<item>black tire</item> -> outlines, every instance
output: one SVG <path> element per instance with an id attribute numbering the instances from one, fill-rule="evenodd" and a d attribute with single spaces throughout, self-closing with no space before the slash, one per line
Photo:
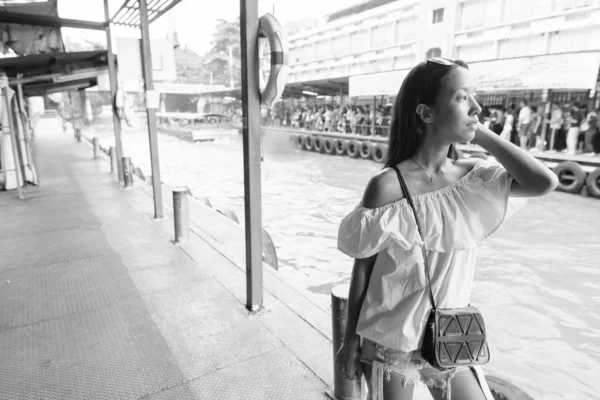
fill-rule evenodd
<path id="1" fill-rule="evenodd" d="M 305 139 L 304 148 L 309 151 L 312 151 L 314 146 L 314 138 L 311 134 L 307 135 Z"/>
<path id="2" fill-rule="evenodd" d="M 306 140 L 306 135 L 300 134 L 295 137 L 295 144 L 298 149 L 304 149 Z"/>
<path id="3" fill-rule="evenodd" d="M 353 158 L 355 158 L 359 156 L 359 151 L 361 143 L 360 141 L 354 140 L 350 140 L 348 144 L 347 151 L 347 155 Z"/>
<path id="4" fill-rule="evenodd" d="M 488 154 L 481 152 L 475 152 L 470 155 L 470 158 L 477 158 L 484 159 L 484 160 L 488 158 Z"/>
<path id="5" fill-rule="evenodd" d="M 559 180 L 558 190 L 570 193 L 579 193 L 586 181 L 586 173 L 578 163 L 571 161 L 567 161 L 559 164 L 553 170 Z"/>
<path id="6" fill-rule="evenodd" d="M 370 159 L 372 154 L 373 146 L 370 142 L 366 141 L 362 141 L 359 147 L 359 154 L 361 158 L 366 159 Z"/>
<path id="7" fill-rule="evenodd" d="M 590 195 L 597 198 L 600 198 L 600 168 L 596 168 L 596 169 L 587 175 L 586 182 L 587 190 Z"/>
<path id="8" fill-rule="evenodd" d="M 373 145 L 372 153 L 372 157 L 373 161 L 380 163 L 384 163 L 387 156 L 387 152 L 388 146 L 383 144 L 382 144 L 377 143 L 374 147 Z"/>
<path id="9" fill-rule="evenodd" d="M 319 136 L 315 136 L 313 142 L 313 149 L 314 151 L 319 153 L 323 151 L 324 141 L 323 137 Z"/>
<path id="10" fill-rule="evenodd" d="M 348 140 L 340 139 L 335 139 L 334 142 L 334 146 L 336 155 L 345 155 L 347 151 L 349 143 L 349 141 Z"/>
<path id="11" fill-rule="evenodd" d="M 324 140 L 323 147 L 323 151 L 327 154 L 335 154 L 336 150 L 335 145 L 335 139 L 329 137 L 325 137 Z"/>

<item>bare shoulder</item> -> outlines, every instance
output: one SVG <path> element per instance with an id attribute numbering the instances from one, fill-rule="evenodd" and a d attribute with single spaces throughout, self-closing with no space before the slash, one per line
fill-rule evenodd
<path id="1" fill-rule="evenodd" d="M 364 193 L 362 202 L 364 207 L 369 208 L 375 208 L 383 206 L 401 199 L 403 196 L 396 172 L 391 168 L 385 168 L 372 177 L 367 185 Z"/>

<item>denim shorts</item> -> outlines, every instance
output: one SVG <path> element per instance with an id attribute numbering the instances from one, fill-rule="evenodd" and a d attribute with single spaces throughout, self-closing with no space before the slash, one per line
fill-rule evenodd
<path id="1" fill-rule="evenodd" d="M 370 392 L 368 400 L 383 400 L 383 377 L 389 380 L 391 373 L 402 377 L 404 386 L 422 383 L 431 388 L 435 387 L 441 389 L 446 399 L 451 399 L 451 392 L 450 381 L 458 372 L 472 368 L 487 398 L 493 400 L 492 395 L 488 388 L 480 368 L 476 367 L 461 367 L 446 371 L 442 371 L 435 368 L 422 358 L 419 350 L 407 352 L 388 348 L 370 340 L 363 338 L 361 342 L 361 362 L 366 363 L 372 366 L 372 376 L 369 385 Z"/>

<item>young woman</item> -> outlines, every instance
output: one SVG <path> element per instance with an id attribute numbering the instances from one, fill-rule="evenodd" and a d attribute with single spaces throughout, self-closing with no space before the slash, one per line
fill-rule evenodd
<path id="1" fill-rule="evenodd" d="M 427 385 L 434 399 L 493 400 L 480 369 L 467 367 L 447 372 L 436 370 L 421 358 L 420 349 L 425 325 L 431 306 L 428 296 L 421 246 L 424 245 L 432 274 L 431 279 L 436 302 L 441 309 L 468 306 L 473 280 L 476 248 L 479 242 L 495 231 L 505 218 L 509 196 L 529 197 L 543 195 L 555 189 L 558 183 L 555 174 L 526 152 L 483 127 L 477 119 L 481 109 L 475 98 L 476 83 L 465 62 L 436 58 L 421 63 L 411 70 L 401 86 L 394 108 L 387 163 L 370 181 L 359 204 L 340 224 L 338 239 L 338 248 L 355 259 L 348 298 L 348 311 L 344 342 L 336 357 L 337 368 L 349 379 L 365 374 L 372 398 L 388 400 L 411 400 L 416 381 Z M 494 156 L 497 161 L 474 159 L 449 159 L 454 143 L 474 141 Z M 394 166 L 401 170 L 414 201 L 425 238 L 421 241 L 412 211 L 403 195 Z"/>

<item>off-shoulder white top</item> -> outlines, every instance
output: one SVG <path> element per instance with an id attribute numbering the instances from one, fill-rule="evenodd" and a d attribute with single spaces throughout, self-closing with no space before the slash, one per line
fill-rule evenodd
<path id="1" fill-rule="evenodd" d="M 408 352 L 420 348 L 422 336 L 431 305 L 427 289 L 422 252 L 420 246 L 424 245 L 431 270 L 433 291 L 438 308 L 462 307 L 469 304 L 473 283 L 477 245 L 495 231 L 507 217 L 525 203 L 521 198 L 508 200 L 512 179 L 506 170 L 493 159 L 479 161 L 473 169 L 460 179 L 441 189 L 428 193 L 412 196 L 424 234 L 424 242 L 420 239 L 413 212 L 405 198 L 377 208 L 365 208 L 361 202 L 342 220 L 338 234 L 338 249 L 353 258 L 365 258 L 378 254 L 359 316 L 356 332 L 361 336 L 390 348 Z"/>

